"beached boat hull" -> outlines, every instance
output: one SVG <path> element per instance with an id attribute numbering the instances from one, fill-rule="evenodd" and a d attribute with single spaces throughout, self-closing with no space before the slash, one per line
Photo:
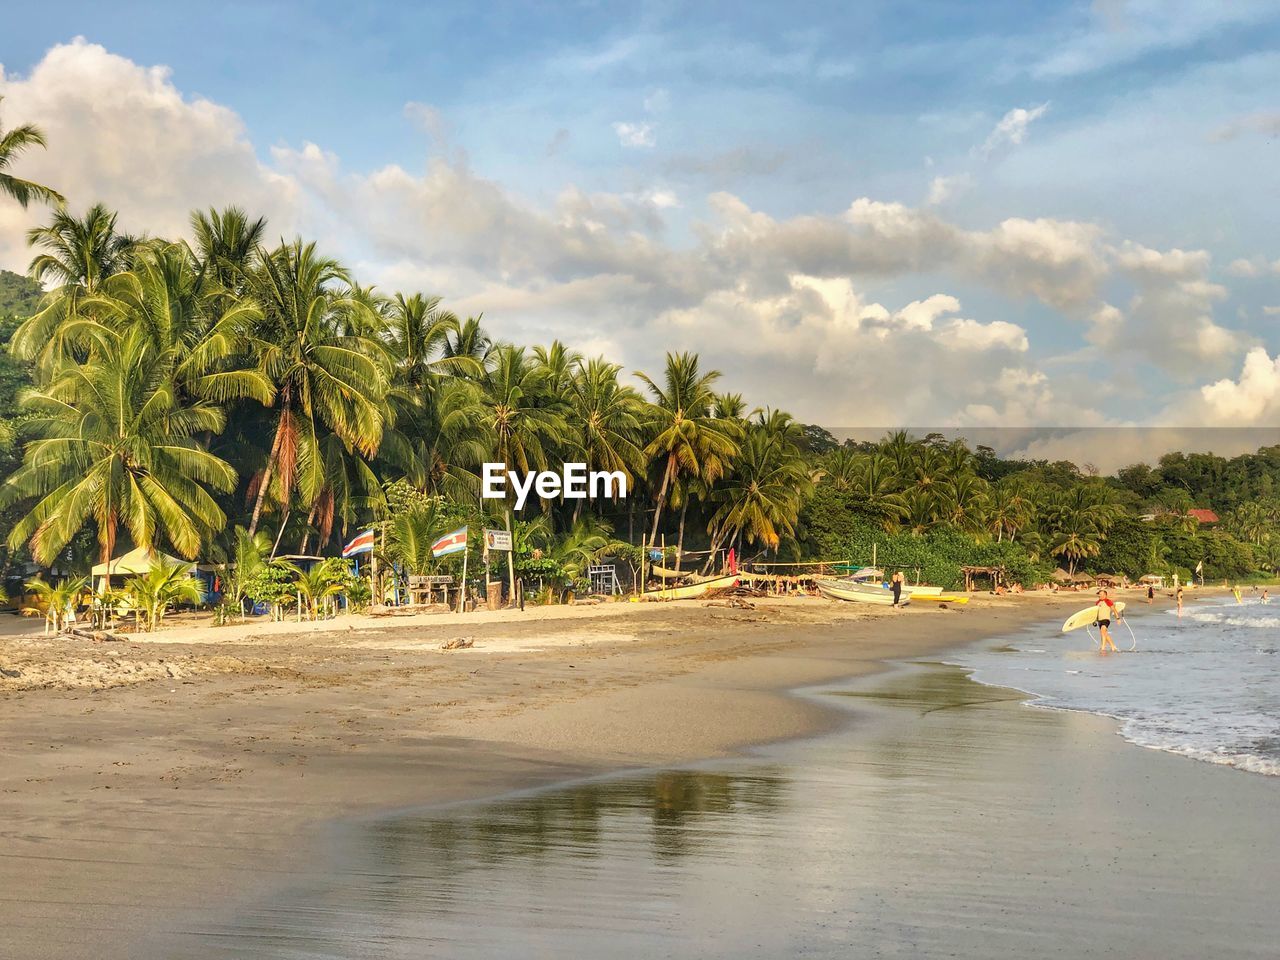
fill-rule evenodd
<path id="1" fill-rule="evenodd" d="M 712 590 L 727 589 L 736 586 L 740 580 L 736 574 L 714 578 L 687 585 L 644 592 L 640 599 L 674 600 L 687 599 L 697 599 Z"/>
<path id="2" fill-rule="evenodd" d="M 831 599 L 876 605 L 893 606 L 893 595 L 881 587 L 865 586 L 853 583 L 819 579 L 814 582 L 821 594 Z M 898 605 L 903 606 L 910 602 L 910 595 L 904 595 Z"/>

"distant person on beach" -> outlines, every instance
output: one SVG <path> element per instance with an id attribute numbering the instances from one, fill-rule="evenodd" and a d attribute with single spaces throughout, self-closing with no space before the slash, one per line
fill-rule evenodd
<path id="1" fill-rule="evenodd" d="M 1108 591 L 1104 589 L 1100 593 L 1099 598 L 1096 604 L 1099 608 L 1097 623 L 1100 629 L 1101 641 L 1101 652 L 1106 653 L 1108 649 L 1119 652 L 1111 638 L 1109 630 L 1115 607 L 1114 602 L 1109 598 Z"/>
<path id="2" fill-rule="evenodd" d="M 1180 584 L 1176 589 L 1175 594 L 1178 616 L 1182 616 L 1183 604 L 1183 588 Z"/>
<path id="3" fill-rule="evenodd" d="M 891 588 L 893 596 L 893 606 L 897 607 L 899 605 L 904 582 L 904 578 L 902 572 L 898 570 L 891 579 Z"/>
<path id="4" fill-rule="evenodd" d="M 1149 584 L 1147 588 L 1147 597 L 1146 602 L 1151 605 L 1154 601 L 1155 592 L 1153 585 Z"/>
<path id="5" fill-rule="evenodd" d="M 1269 592 L 1267 588 L 1263 588 L 1261 592 L 1260 598 L 1260 602 L 1264 604 L 1269 604 L 1270 601 L 1269 596 Z"/>

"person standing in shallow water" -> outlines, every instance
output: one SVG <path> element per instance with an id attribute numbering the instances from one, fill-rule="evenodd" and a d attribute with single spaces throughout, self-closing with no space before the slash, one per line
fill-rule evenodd
<path id="1" fill-rule="evenodd" d="M 900 603 L 904 580 L 902 572 L 898 570 L 891 579 L 891 588 L 893 596 L 893 606 L 897 607 Z"/>
<path id="2" fill-rule="evenodd" d="M 1101 636 L 1100 645 L 1101 652 L 1119 651 L 1111 638 L 1109 629 L 1115 609 L 1115 604 L 1109 597 L 1107 590 L 1102 590 L 1096 604 L 1098 608 L 1097 623 L 1099 627 Z"/>

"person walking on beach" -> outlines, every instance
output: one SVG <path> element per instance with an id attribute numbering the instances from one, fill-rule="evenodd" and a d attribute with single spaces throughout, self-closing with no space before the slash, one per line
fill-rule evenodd
<path id="1" fill-rule="evenodd" d="M 893 607 L 899 606 L 904 582 L 904 578 L 902 572 L 898 570 L 891 579 L 891 588 L 893 596 Z"/>
<path id="2" fill-rule="evenodd" d="M 1115 603 L 1109 598 L 1108 591 L 1102 589 L 1096 604 L 1099 608 L 1097 622 L 1100 630 L 1101 640 L 1101 652 L 1105 654 L 1109 650 L 1118 652 L 1118 649 L 1111 638 L 1109 630 L 1115 609 Z"/>
<path id="3" fill-rule="evenodd" d="M 1147 590 L 1147 598 L 1146 600 L 1147 604 L 1152 604 L 1154 601 L 1154 597 L 1155 593 L 1153 584 L 1149 584 Z"/>
<path id="4" fill-rule="evenodd" d="M 1180 584 L 1176 589 L 1175 594 L 1178 616 L 1181 617 L 1183 608 L 1183 588 Z"/>

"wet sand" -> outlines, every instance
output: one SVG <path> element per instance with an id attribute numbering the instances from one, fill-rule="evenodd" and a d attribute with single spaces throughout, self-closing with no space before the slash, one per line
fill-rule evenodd
<path id="1" fill-rule="evenodd" d="M 242 630 L 210 642 L 191 642 L 185 633 L 124 645 L 19 638 L 0 641 L 0 663 L 28 677 L 43 664 L 111 659 L 126 675 L 131 662 L 159 663 L 178 675 L 102 689 L 10 689 L 0 696 L 0 840 L 0 896 L 6 904 L 0 952 L 25 957 L 127 957 L 140 937 L 225 909 L 226 904 L 271 890 L 306 868 L 326 822 L 335 817 L 498 794 L 610 770 L 724 756 L 745 745 L 810 735 L 843 721 L 838 710 L 784 692 L 800 685 L 871 672 L 886 658 L 917 656 L 1003 632 L 1079 605 L 1081 599 L 1040 597 L 976 599 L 967 609 L 855 610 L 816 600 L 762 602 L 751 611 L 698 604 L 629 605 L 548 616 L 491 615 L 333 631 Z M 441 641 L 464 634 L 476 641 L 473 649 L 441 652 Z"/>
<path id="2" fill-rule="evenodd" d="M 663 771 L 626 774 L 496 799 L 337 825 L 315 870 L 294 875 L 279 894 L 155 940 L 139 955 L 169 960 L 315 956 L 388 960 L 488 960 L 507 957 L 755 958 L 1024 960 L 1028 957 L 1263 960 L 1275 956 L 1280 926 L 1273 904 L 1280 873 L 1275 826 L 1280 781 L 1127 745 L 1103 717 L 1027 708 L 1017 692 L 973 684 L 956 668 L 932 664 L 818 689 L 816 699 L 846 705 L 855 721 L 827 735 L 750 750 L 745 756 Z"/>

